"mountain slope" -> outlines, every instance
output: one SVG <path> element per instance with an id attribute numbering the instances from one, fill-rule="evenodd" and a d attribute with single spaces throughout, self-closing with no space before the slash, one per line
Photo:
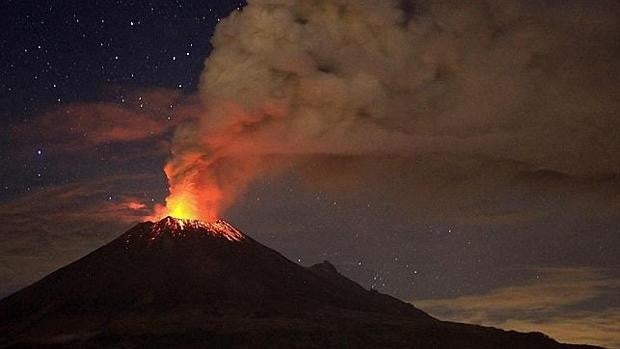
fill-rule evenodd
<path id="1" fill-rule="evenodd" d="M 161 221 L 141 223 L 108 244 L 0 302 L 0 346 L 11 347 L 117 347 L 121 346 L 176 347 L 203 347 L 207 345 L 242 347 L 333 347 L 492 348 L 568 348 L 540 334 L 521 334 L 476 326 L 441 322 L 410 305 L 392 297 L 367 290 L 339 274 L 333 266 L 326 262 L 307 268 L 299 266 L 240 232 L 224 221 L 206 223 L 167 217 Z"/>

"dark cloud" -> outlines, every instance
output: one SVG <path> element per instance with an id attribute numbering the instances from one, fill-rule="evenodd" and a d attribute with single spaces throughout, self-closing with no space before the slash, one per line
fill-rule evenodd
<path id="1" fill-rule="evenodd" d="M 412 219 L 435 220 L 446 224 L 473 225 L 481 227 L 506 226 L 523 226 L 568 213 L 592 219 L 609 219 L 616 216 L 620 205 L 620 176 L 574 176 L 552 171 L 532 171 L 528 164 L 492 159 L 430 155 L 411 158 L 399 156 L 331 156 L 307 157 L 297 169 L 307 187 L 330 192 L 340 197 L 347 197 L 353 200 L 369 200 L 373 202 L 390 201 Z"/>

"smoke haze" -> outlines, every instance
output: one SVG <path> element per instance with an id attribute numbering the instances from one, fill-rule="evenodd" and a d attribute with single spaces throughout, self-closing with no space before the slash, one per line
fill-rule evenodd
<path id="1" fill-rule="evenodd" d="M 190 202 L 200 218 L 212 219 L 228 208 L 250 183 L 262 174 L 294 161 L 327 159 L 333 156 L 359 157 L 393 156 L 410 163 L 419 158 L 464 162 L 477 169 L 490 161 L 518 164 L 520 170 L 549 172 L 578 177 L 614 175 L 620 173 L 620 140 L 616 134 L 619 127 L 620 91 L 616 86 L 620 74 L 619 23 L 620 7 L 617 2 L 576 2 L 478 1 L 463 3 L 459 1 L 377 1 L 315 0 L 310 1 L 250 0 L 244 9 L 221 21 L 212 40 L 214 50 L 206 62 L 199 91 L 204 107 L 197 119 L 178 128 L 172 144 L 172 156 L 165 170 L 170 183 L 169 209 L 180 201 Z M 328 160 L 318 166 L 326 182 L 333 169 Z"/>

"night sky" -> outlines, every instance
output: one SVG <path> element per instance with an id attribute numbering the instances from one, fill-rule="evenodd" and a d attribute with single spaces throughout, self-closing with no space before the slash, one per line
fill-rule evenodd
<path id="1" fill-rule="evenodd" d="M 345 275 L 365 286 L 401 298 L 440 318 L 546 333 L 562 341 L 595 343 L 620 348 L 620 146 L 619 139 L 620 15 L 618 3 L 601 1 L 591 5 L 580 2 L 523 2 L 518 16 L 510 6 L 476 3 L 472 9 L 449 2 L 439 11 L 421 1 L 404 7 L 396 29 L 411 32 L 411 53 L 401 44 L 365 66 L 356 48 L 374 47 L 376 38 L 342 37 L 322 46 L 320 36 L 275 25 L 270 16 L 255 22 L 244 1 L 118 1 L 2 1 L 0 46 L 0 297 L 6 296 L 115 238 L 151 213 L 168 196 L 168 184 L 163 169 L 173 148 L 183 153 L 185 144 L 175 129 L 180 125 L 216 125 L 204 111 L 214 91 L 250 105 L 266 87 L 253 85 L 258 75 L 235 75 L 239 68 L 226 70 L 227 77 L 219 77 L 220 67 L 248 61 L 248 57 L 294 57 L 287 45 L 265 48 L 268 41 L 252 36 L 252 25 L 272 24 L 292 45 L 300 41 L 318 63 L 309 70 L 342 78 L 359 101 L 380 94 L 371 106 L 340 102 L 335 81 L 299 87 L 304 114 L 309 104 L 328 115 L 336 109 L 368 121 L 377 113 L 391 115 L 372 121 L 376 128 L 350 126 L 353 122 L 330 124 L 334 118 L 304 119 L 303 132 L 292 126 L 275 128 L 279 115 L 232 136 L 226 142 L 251 139 L 270 169 L 255 172 L 221 215 L 250 236 L 305 266 L 328 259 Z M 379 5 L 351 14 L 350 24 L 374 14 L 380 24 L 393 14 Z M 320 10 L 296 8 L 294 23 L 307 26 L 321 19 Z M 285 60 L 274 65 L 288 74 L 312 74 Z M 211 41 L 218 23 L 228 25 L 214 51 Z M 222 52 L 211 68 L 206 58 L 216 51 Z M 355 84 L 365 71 L 363 89 Z M 260 8 L 267 1 L 256 1 L 249 4 Z M 358 26 L 345 27 L 356 35 Z M 292 32 L 305 40 L 289 39 Z M 397 81 L 398 75 L 416 79 Z M 317 86 L 327 86 L 328 97 Z"/>

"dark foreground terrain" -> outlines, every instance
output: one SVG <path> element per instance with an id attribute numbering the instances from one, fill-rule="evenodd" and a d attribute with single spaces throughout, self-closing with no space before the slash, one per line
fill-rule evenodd
<path id="1" fill-rule="evenodd" d="M 0 348 L 207 348 L 220 347 L 253 348 L 279 347 L 294 348 L 517 348 L 596 348 L 591 346 L 561 344 L 541 333 L 521 333 L 479 326 L 439 321 L 411 305 L 389 296 L 365 289 L 339 274 L 333 266 L 326 262 L 307 268 L 299 266 L 240 232 L 225 222 L 206 223 L 168 218 L 158 221 L 139 224 L 115 240 L 81 259 L 51 274 L 34 284 L 0 301 Z"/>

